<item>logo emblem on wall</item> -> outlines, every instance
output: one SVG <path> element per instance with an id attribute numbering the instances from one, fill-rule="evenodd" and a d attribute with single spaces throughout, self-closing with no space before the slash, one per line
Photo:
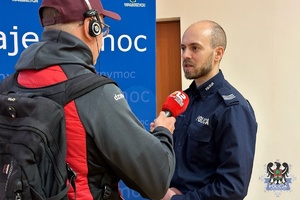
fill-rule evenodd
<path id="1" fill-rule="evenodd" d="M 126 2 L 124 3 L 124 7 L 132 7 L 141 8 L 145 8 L 146 7 L 146 3 L 143 3 L 139 2 L 138 4 L 137 0 L 129 0 L 130 3 Z"/>
<path id="2" fill-rule="evenodd" d="M 263 180 L 266 186 L 265 190 L 268 191 L 273 191 L 277 197 L 280 196 L 283 191 L 291 191 L 291 185 L 293 181 L 295 178 L 290 172 L 292 167 L 286 162 L 282 162 L 276 161 L 274 162 L 270 162 L 266 165 L 265 166 L 265 175 L 261 177 L 261 180 Z"/>

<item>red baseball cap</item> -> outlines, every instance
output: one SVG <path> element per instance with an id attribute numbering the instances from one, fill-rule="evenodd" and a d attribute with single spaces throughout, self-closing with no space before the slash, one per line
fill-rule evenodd
<path id="1" fill-rule="evenodd" d="M 42 26 L 46 26 L 61 23 L 66 23 L 74 21 L 80 21 L 84 20 L 84 13 L 91 9 L 93 9 L 97 11 L 100 16 L 100 14 L 105 17 L 109 17 L 116 20 L 120 20 L 122 18 L 117 13 L 110 11 L 104 9 L 102 4 L 100 0 L 43 0 L 39 9 L 40 23 L 41 21 Z M 55 17 L 47 18 L 42 18 L 42 9 L 46 7 L 49 7 L 57 9 L 59 11 L 60 15 L 54 18 Z"/>

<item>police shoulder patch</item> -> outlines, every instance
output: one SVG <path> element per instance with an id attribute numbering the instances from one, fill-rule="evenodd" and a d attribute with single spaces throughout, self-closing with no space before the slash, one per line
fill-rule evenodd
<path id="1" fill-rule="evenodd" d="M 222 88 L 218 90 L 218 93 L 221 97 L 226 105 L 226 106 L 230 106 L 239 104 L 239 101 L 237 97 L 232 92 L 232 91 L 226 88 Z"/>

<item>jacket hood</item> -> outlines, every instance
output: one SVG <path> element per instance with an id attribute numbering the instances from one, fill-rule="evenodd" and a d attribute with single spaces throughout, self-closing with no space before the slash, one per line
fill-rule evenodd
<path id="1" fill-rule="evenodd" d="M 53 65 L 70 64 L 78 64 L 90 69 L 95 71 L 95 69 L 92 63 L 92 53 L 86 44 L 76 37 L 66 32 L 57 30 L 48 30 L 43 32 L 41 42 L 35 43 L 31 45 L 21 53 L 20 57 L 15 66 L 15 70 L 18 71 L 32 69 L 39 70 Z"/>

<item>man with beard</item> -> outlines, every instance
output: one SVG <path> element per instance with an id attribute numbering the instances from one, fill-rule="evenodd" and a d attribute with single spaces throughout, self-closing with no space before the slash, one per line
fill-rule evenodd
<path id="1" fill-rule="evenodd" d="M 186 78 L 194 81 L 185 92 L 189 95 L 190 102 L 186 111 L 181 115 L 176 118 L 175 130 L 173 135 L 174 141 L 174 147 L 176 158 L 176 166 L 174 175 L 172 179 L 170 187 L 163 199 L 168 200 L 170 199 L 175 200 L 183 199 L 188 200 L 242 200 L 247 194 L 252 171 L 255 149 L 257 126 L 254 112 L 250 104 L 230 83 L 225 80 L 222 71 L 218 68 L 225 51 L 227 42 L 226 35 L 222 27 L 218 24 L 212 21 L 204 20 L 192 24 L 183 34 L 181 46 L 182 51 L 183 69 Z"/>

